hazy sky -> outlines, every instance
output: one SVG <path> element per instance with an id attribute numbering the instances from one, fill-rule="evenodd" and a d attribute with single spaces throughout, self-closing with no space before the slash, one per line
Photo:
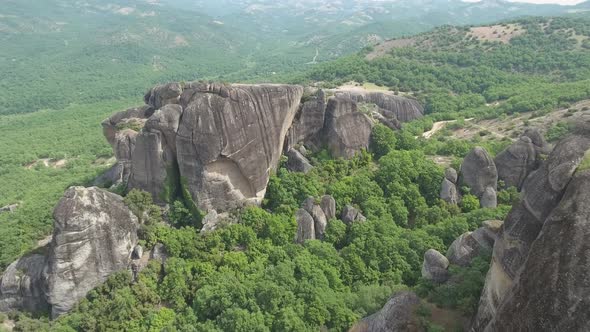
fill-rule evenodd
<path id="1" fill-rule="evenodd" d="M 509 0 L 507 1 L 516 2 L 523 2 L 541 4 L 553 4 L 572 5 L 576 4 L 586 1 L 584 0 Z M 476 2 L 480 0 L 478 0 L 466 0 L 470 2 Z"/>

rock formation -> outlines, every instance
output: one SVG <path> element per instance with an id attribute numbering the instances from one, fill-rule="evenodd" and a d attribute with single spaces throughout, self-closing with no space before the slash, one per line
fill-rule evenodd
<path id="1" fill-rule="evenodd" d="M 503 222 L 498 220 L 484 221 L 483 226 L 472 232 L 467 232 L 463 234 L 452 243 L 447 252 L 446 256 L 450 263 L 455 265 L 466 266 L 470 265 L 472 260 L 483 252 L 486 251 L 492 252 L 491 251 L 501 229 Z"/>
<path id="2" fill-rule="evenodd" d="M 321 199 L 320 205 L 325 215 L 327 220 L 335 219 L 336 217 L 336 203 L 334 198 L 330 195 L 323 195 Z"/>
<path id="3" fill-rule="evenodd" d="M 12 204 L 2 207 L 0 207 L 0 213 L 6 212 L 13 213 L 15 212 L 19 205 L 20 204 Z"/>
<path id="4" fill-rule="evenodd" d="M 307 240 L 311 239 L 315 239 L 315 226 L 313 218 L 305 209 L 301 208 L 296 211 L 296 219 L 298 227 L 297 228 L 297 232 L 295 242 L 302 244 Z"/>
<path id="5" fill-rule="evenodd" d="M 422 277 L 428 280 L 438 283 L 442 283 L 446 281 L 450 276 L 448 271 L 449 261 L 446 257 L 436 250 L 434 249 L 428 249 L 424 255 L 424 259 L 422 269 Z"/>
<path id="6" fill-rule="evenodd" d="M 349 205 L 346 205 L 343 209 L 341 215 L 341 219 L 344 223 L 349 224 L 350 224 L 357 221 L 362 222 L 366 220 L 366 218 L 355 208 Z"/>
<path id="7" fill-rule="evenodd" d="M 329 149 L 333 157 L 351 158 L 362 149 L 368 149 L 373 123 L 368 116 L 357 111 L 357 106 L 355 102 L 350 99 L 337 97 L 329 98 L 324 125 L 324 136 Z"/>
<path id="8" fill-rule="evenodd" d="M 338 97 L 345 97 L 359 103 L 371 103 L 376 105 L 380 108 L 380 112 L 385 118 L 398 120 L 400 122 L 408 122 L 423 117 L 424 109 L 416 100 L 404 97 L 398 96 L 391 92 L 387 92 L 352 90 L 337 90 L 333 93 Z"/>
<path id="9" fill-rule="evenodd" d="M 420 299 L 414 292 L 404 291 L 396 294 L 391 297 L 381 310 L 374 314 L 361 320 L 361 321 L 351 328 L 350 332 L 382 332 L 420 331 L 420 325 L 414 314 L 420 303 Z"/>
<path id="10" fill-rule="evenodd" d="M 277 167 L 286 134 L 298 110 L 303 88 L 299 86 L 279 85 L 228 85 L 193 82 L 188 84 L 173 83 L 155 87 L 145 97 L 146 106 L 117 114 L 103 122 L 104 132 L 116 153 L 117 160 L 125 165 L 127 170 L 131 164 L 128 184 L 130 188 L 137 188 L 150 192 L 159 203 L 182 190 L 190 194 L 195 204 L 203 210 L 215 209 L 222 212 L 251 203 L 259 203 L 264 195 L 270 172 Z M 143 121 L 144 127 L 138 132 L 121 125 L 132 118 Z"/>
<path id="11" fill-rule="evenodd" d="M 303 102 L 299 107 L 292 124 L 287 134 L 286 141 L 286 146 L 287 150 L 291 149 L 298 143 L 302 142 L 311 146 L 319 147 L 323 143 L 319 140 L 320 133 L 324 127 L 324 123 L 326 107 L 326 99 L 325 94 L 322 90 L 318 90 L 309 100 Z"/>
<path id="12" fill-rule="evenodd" d="M 54 211 L 54 231 L 51 243 L 45 249 L 46 255 L 34 254 L 23 257 L 11 264 L 0 281 L 0 311 L 20 309 L 33 311 L 50 310 L 53 318 L 68 311 L 92 289 L 106 280 L 110 274 L 127 268 L 131 260 L 131 256 L 137 242 L 138 220 L 124 204 L 121 196 L 96 188 L 71 187 L 67 190 Z"/>
<path id="13" fill-rule="evenodd" d="M 115 114 L 103 122 L 104 133 L 115 153 L 117 164 L 96 181 L 97 185 L 125 183 L 130 188 L 138 188 L 151 193 L 157 203 L 169 202 L 181 194 L 190 197 L 198 208 L 205 211 L 212 209 L 223 212 L 249 204 L 259 204 L 263 198 L 270 173 L 277 167 L 281 152 L 290 153 L 289 168 L 305 172 L 311 168 L 304 156 L 293 148 L 302 144 L 317 150 L 326 145 L 334 157 L 349 158 L 368 146 L 373 120 L 357 109 L 357 102 L 373 103 L 379 106 L 378 114 L 374 114 L 374 119 L 395 127 L 398 122 L 410 121 L 422 116 L 423 109 L 416 101 L 384 92 L 351 93 L 342 91 L 327 101 L 323 90 L 308 91 L 304 97 L 304 90 L 301 86 L 281 85 L 250 85 L 191 82 L 187 83 L 171 83 L 154 87 L 144 96 L 145 106 L 134 108 Z"/>
<path id="14" fill-rule="evenodd" d="M 480 199 L 480 204 L 482 208 L 496 208 L 497 206 L 497 194 L 495 189 L 490 186 L 486 187 Z"/>
<path id="15" fill-rule="evenodd" d="M 288 159 L 285 166 L 289 171 L 307 173 L 313 169 L 313 167 L 305 156 L 295 149 L 291 148 L 286 154 Z"/>
<path id="16" fill-rule="evenodd" d="M 491 195 L 495 196 L 497 187 L 498 176 L 495 164 L 491 157 L 486 150 L 480 147 L 475 147 L 464 159 L 461 166 L 460 177 L 460 183 L 470 188 L 470 192 L 481 200 L 484 196 L 484 204 L 490 207 L 495 207 Z"/>
<path id="17" fill-rule="evenodd" d="M 587 291 L 589 286 L 587 282 L 588 268 L 587 263 L 588 251 L 584 234 L 588 233 L 585 201 L 589 195 L 586 171 L 576 170 L 590 148 L 590 139 L 582 136 L 572 136 L 561 141 L 538 169 L 530 174 L 523 183 L 521 203 L 513 207 L 505 220 L 502 234 L 494 244 L 492 260 L 480 301 L 478 311 L 471 327 L 475 331 L 514 330 L 578 330 L 575 321 L 587 322 L 588 312 L 577 308 L 587 308 L 581 301 L 588 298 Z M 523 296 L 524 291 L 531 293 Z M 505 329 L 499 327 L 514 327 Z"/>
<path id="18" fill-rule="evenodd" d="M 456 185 L 457 179 L 457 174 L 456 170 L 452 168 L 448 168 L 445 172 L 445 176 L 441 185 L 440 198 L 450 204 L 454 204 L 455 205 L 459 203 L 460 199 L 460 195 Z"/>

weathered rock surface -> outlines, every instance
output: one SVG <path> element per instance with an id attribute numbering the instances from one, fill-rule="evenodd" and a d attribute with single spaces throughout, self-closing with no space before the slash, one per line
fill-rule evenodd
<path id="1" fill-rule="evenodd" d="M 571 190 L 578 193 L 578 184 L 571 178 L 590 147 L 590 139 L 582 136 L 572 136 L 560 141 L 540 168 L 530 174 L 523 183 L 521 202 L 512 209 L 505 220 L 502 234 L 494 245 L 492 261 L 481 296 L 478 311 L 472 326 L 473 331 L 493 331 L 498 321 L 496 314 L 505 301 L 511 301 L 505 297 L 514 292 L 513 287 L 521 287 L 519 277 L 525 283 L 531 278 L 526 268 L 528 257 L 537 257 L 541 253 L 546 254 L 548 260 L 553 260 L 553 266 L 558 267 L 563 274 L 572 273 L 572 278 L 579 273 L 579 269 L 571 269 L 570 260 L 560 253 L 567 248 L 577 248 L 584 253 L 583 245 L 575 234 L 567 240 L 562 237 L 570 231 L 565 229 L 560 233 L 549 233 L 550 227 L 546 231 L 544 225 L 550 225 L 552 210 L 557 214 L 561 210 L 556 208 L 561 202 L 576 212 L 582 207 L 573 205 L 584 204 L 585 200 L 578 195 L 567 197 L 577 197 L 578 201 L 561 199 L 567 188 L 573 186 Z M 571 293 L 569 287 L 561 288 L 568 282 L 554 281 L 559 279 L 543 279 L 547 284 L 537 290 L 531 297 L 536 297 L 547 288 L 565 292 L 566 299 Z M 530 249 L 535 240 L 544 237 L 556 237 L 550 246 L 534 252 Z M 544 321 L 543 317 L 550 317 L 550 312 L 545 315 L 519 316 L 527 319 L 521 324 Z M 551 291 L 548 295 L 557 300 L 564 300 L 563 295 Z M 559 308 L 564 303 L 546 302 Z M 553 274 L 556 270 L 540 264 L 538 268 L 548 268 Z M 575 316 L 563 315 L 562 320 L 568 320 Z M 546 308 L 546 304 L 537 303 L 540 308 Z M 569 307 L 578 314 L 576 306 Z M 570 227 L 578 221 L 567 223 Z M 580 235 L 585 233 L 580 229 Z M 583 316 L 577 316 L 583 321 Z M 571 217 L 577 215 L 572 212 Z M 543 262 L 538 260 L 535 264 Z"/>
<path id="2" fill-rule="evenodd" d="M 480 147 L 476 147 L 465 157 L 461 166 L 460 184 L 468 186 L 471 190 L 471 193 L 479 198 L 481 198 L 487 187 L 490 187 L 496 191 L 498 177 L 497 170 L 493 160 L 486 150 Z"/>
<path id="3" fill-rule="evenodd" d="M 456 184 L 458 179 L 458 175 L 457 171 L 453 168 L 450 167 L 445 170 L 445 178 L 449 181 L 455 184 Z"/>
<path id="4" fill-rule="evenodd" d="M 534 241 L 517 281 L 507 294 L 498 309 L 495 316 L 487 330 L 494 331 L 590 331 L 590 245 L 587 241 L 590 237 L 590 170 L 575 173 L 561 201 L 544 222 L 540 236 Z"/>
<path id="5" fill-rule="evenodd" d="M 537 152 L 534 145 L 529 137 L 523 135 L 519 140 L 514 143 L 498 154 L 494 160 L 498 173 L 498 178 L 503 181 L 507 187 L 513 186 L 520 190 L 524 181 L 530 172 L 537 168 L 538 164 L 537 157 Z"/>
<path id="6" fill-rule="evenodd" d="M 38 254 L 31 255 L 22 257 L 8 266 L 3 274 L 0 278 L 0 312 L 6 312 L 14 310 L 23 310 L 35 312 L 48 311 L 50 307 L 45 298 L 45 291 L 43 275 L 43 271 L 46 261 L 46 257 Z"/>
<path id="7" fill-rule="evenodd" d="M 47 259 L 47 263 L 44 274 L 47 284 L 47 300 L 51 307 L 52 316 L 56 317 L 68 311 L 92 289 L 106 280 L 111 273 L 121 270 L 126 269 L 130 261 L 132 251 L 137 242 L 138 220 L 125 205 L 120 196 L 95 188 L 73 187 L 67 190 L 55 209 L 54 214 L 55 223 L 53 237 Z"/>
<path id="8" fill-rule="evenodd" d="M 128 268 L 137 239 L 138 220 L 125 205 L 121 196 L 96 188 L 71 187 L 65 193 L 54 210 L 54 232 L 51 242 L 43 250 L 44 254 L 34 254 L 20 258 L 8 267 L 1 279 L 0 286 L 0 311 L 15 310 L 41 311 L 50 310 L 53 318 L 68 311 L 92 289 L 106 280 L 111 273 Z"/>
<path id="9" fill-rule="evenodd" d="M 308 159 L 295 149 L 290 149 L 286 154 L 288 159 L 285 166 L 289 171 L 307 173 L 313 169 L 313 167 L 310 163 Z"/>
<path id="10" fill-rule="evenodd" d="M 320 133 L 324 126 L 325 113 L 326 109 L 326 100 L 325 94 L 322 90 L 318 90 L 311 98 L 300 105 L 292 124 L 288 131 L 286 139 L 286 145 L 287 149 L 293 148 L 295 144 L 302 143 L 307 145 L 316 146 L 321 144 L 318 140 Z"/>
<path id="11" fill-rule="evenodd" d="M 366 218 L 355 208 L 349 205 L 347 205 L 342 209 L 341 219 L 344 223 L 349 224 L 353 223 L 354 222 L 362 222 L 366 220 Z"/>
<path id="12" fill-rule="evenodd" d="M 470 265 L 473 259 L 485 251 L 490 253 L 501 229 L 502 221 L 495 220 L 484 222 L 483 226 L 472 232 L 467 232 L 463 234 L 452 243 L 447 252 L 446 256 L 450 263 L 462 266 L 466 266 Z"/>
<path id="13" fill-rule="evenodd" d="M 486 187 L 483 194 L 482 195 L 480 200 L 480 204 L 482 208 L 496 208 L 497 206 L 497 194 L 495 189 L 491 187 Z"/>
<path id="14" fill-rule="evenodd" d="M 449 275 L 448 268 L 449 264 L 449 260 L 443 255 L 435 249 L 428 249 L 424 255 L 424 259 L 422 269 L 422 277 L 428 280 L 438 283 L 442 283 L 449 279 Z"/>
<path id="15" fill-rule="evenodd" d="M 301 244 L 310 239 L 315 239 L 315 230 L 314 219 L 305 209 L 301 208 L 296 212 L 296 219 L 298 227 L 297 229 L 297 233 L 295 241 Z"/>
<path id="16" fill-rule="evenodd" d="M 423 107 L 416 100 L 404 97 L 398 96 L 390 92 L 377 92 L 350 90 L 335 90 L 335 96 L 348 98 L 358 102 L 371 103 L 376 105 L 383 110 L 379 112 L 386 118 L 398 120 L 401 122 L 408 122 L 423 117 L 424 111 Z"/>
<path id="17" fill-rule="evenodd" d="M 129 186 L 150 192 L 158 203 L 168 196 L 177 194 L 181 187 L 190 193 L 196 205 L 203 210 L 214 209 L 221 212 L 252 203 L 259 204 L 264 195 L 270 172 L 277 167 L 286 134 L 298 110 L 303 91 L 303 87 L 286 85 L 228 85 L 194 82 L 186 84 L 172 83 L 155 87 L 145 96 L 146 107 L 130 110 L 114 115 L 103 123 L 105 135 L 115 150 L 117 159 L 129 173 Z M 121 124 L 131 118 L 143 120 L 145 124 L 138 133 L 130 129 L 120 130 Z"/>
<path id="18" fill-rule="evenodd" d="M 323 131 L 329 149 L 333 157 L 351 158 L 363 149 L 368 149 L 371 131 L 372 131 L 373 123 L 366 115 L 357 111 L 357 106 L 355 102 L 349 99 L 343 98 L 333 97 L 329 99 L 326 113 L 326 117 Z"/>
<path id="19" fill-rule="evenodd" d="M 444 178 L 441 187 L 440 194 L 440 198 L 450 204 L 454 204 L 455 205 L 459 203 L 460 199 L 459 193 L 455 184 L 447 179 L 448 178 Z"/>
<path id="20" fill-rule="evenodd" d="M 323 195 L 321 199 L 320 205 L 325 215 L 327 220 L 335 219 L 336 217 L 336 203 L 334 198 L 330 195 Z"/>
<path id="21" fill-rule="evenodd" d="M 420 327 L 419 323 L 415 318 L 414 312 L 418 307 L 420 303 L 420 299 L 415 293 L 407 291 L 403 291 L 392 296 L 380 311 L 370 316 L 363 319 L 350 330 L 352 332 L 391 332 L 414 331 L 419 331 Z"/>
<path id="22" fill-rule="evenodd" d="M 317 239 L 323 239 L 324 234 L 327 226 L 327 219 L 320 205 L 314 205 L 310 214 L 314 220 L 315 235 Z"/>
<path id="23" fill-rule="evenodd" d="M 164 263 L 168 257 L 168 254 L 166 249 L 164 245 L 160 243 L 158 243 L 151 249 L 149 259 L 154 260 L 159 260 Z"/>

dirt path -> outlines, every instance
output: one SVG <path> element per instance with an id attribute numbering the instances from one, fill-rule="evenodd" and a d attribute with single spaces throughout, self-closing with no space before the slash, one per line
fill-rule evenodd
<path id="1" fill-rule="evenodd" d="M 433 125 L 432 129 L 428 131 L 423 133 L 422 136 L 423 138 L 428 139 L 432 137 L 435 134 L 446 126 L 446 124 L 456 122 L 456 120 L 450 120 L 446 121 L 443 121 L 435 122 Z"/>
<path id="2" fill-rule="evenodd" d="M 3 330 L 9 331 L 13 331 L 13 330 L 15 326 L 15 322 L 11 320 L 7 319 L 1 324 L 0 325 L 0 331 L 5 331 Z"/>

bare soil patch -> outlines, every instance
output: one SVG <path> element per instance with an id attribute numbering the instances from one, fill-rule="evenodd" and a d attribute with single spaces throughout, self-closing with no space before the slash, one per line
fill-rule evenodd
<path id="1" fill-rule="evenodd" d="M 525 31 L 523 27 L 518 24 L 508 24 L 504 25 L 496 25 L 490 26 L 474 27 L 470 28 L 470 33 L 469 31 L 468 36 L 472 37 L 476 37 L 479 41 L 498 41 L 507 44 L 513 38 L 523 34 Z"/>

